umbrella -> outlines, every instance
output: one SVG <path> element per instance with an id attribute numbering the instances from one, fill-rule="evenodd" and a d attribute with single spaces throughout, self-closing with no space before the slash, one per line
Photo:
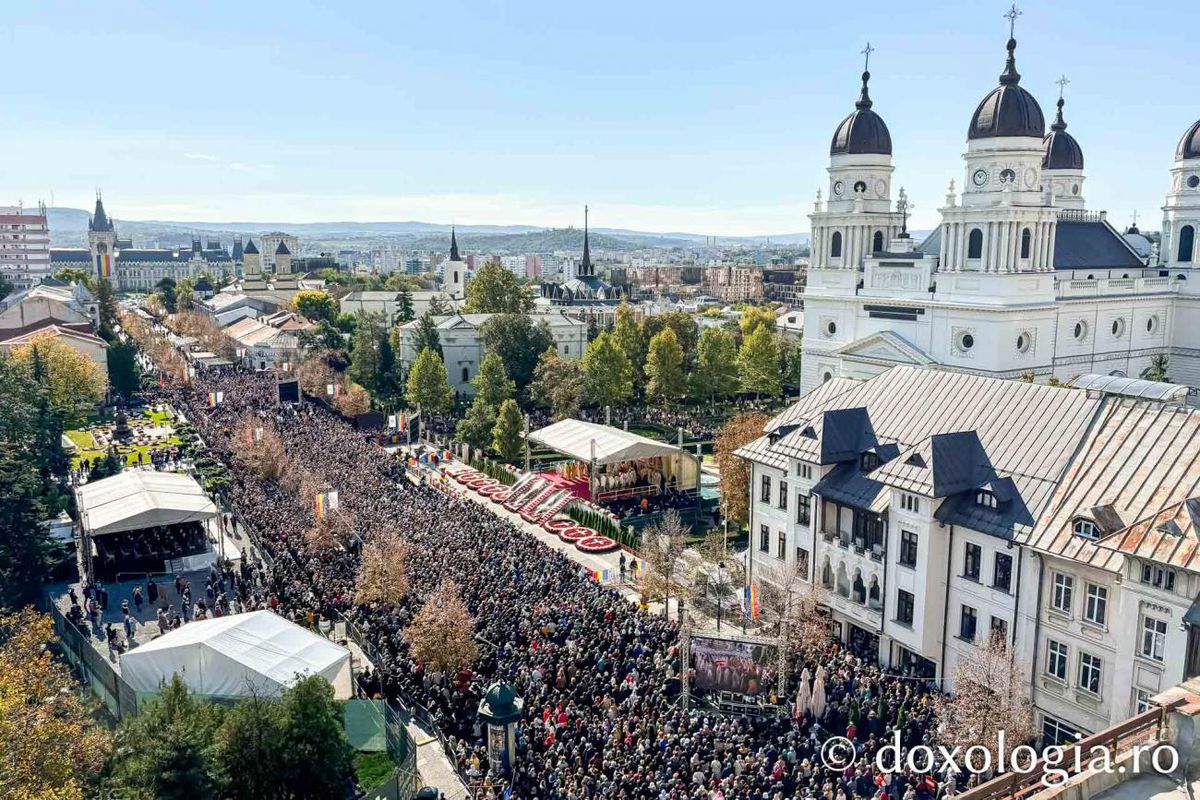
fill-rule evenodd
<path id="1" fill-rule="evenodd" d="M 811 709 L 814 717 L 818 719 L 822 717 L 826 708 L 825 674 L 823 668 L 817 670 L 817 676 L 814 684 L 812 688 Z"/>
<path id="2" fill-rule="evenodd" d="M 806 677 L 802 677 L 800 681 L 792 716 L 796 720 L 801 719 L 809 710 L 811 698 L 809 683 Z"/>

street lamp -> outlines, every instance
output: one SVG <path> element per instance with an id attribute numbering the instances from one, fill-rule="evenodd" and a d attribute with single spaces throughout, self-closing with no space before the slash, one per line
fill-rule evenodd
<path id="1" fill-rule="evenodd" d="M 723 613 L 723 596 L 725 588 L 725 576 L 724 572 L 725 566 L 725 561 L 718 562 L 717 575 L 718 582 L 717 585 L 717 603 L 718 607 L 717 620 L 717 632 L 720 633 Z"/>

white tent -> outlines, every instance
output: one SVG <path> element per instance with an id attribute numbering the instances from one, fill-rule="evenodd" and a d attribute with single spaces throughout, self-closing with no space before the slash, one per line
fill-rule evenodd
<path id="1" fill-rule="evenodd" d="M 287 620 L 271 611 L 263 610 L 192 622 L 125 653 L 120 660 L 121 674 L 136 692 L 155 694 L 177 672 L 192 692 L 208 697 L 232 698 L 250 696 L 277 696 L 303 676 L 318 673 L 344 693 L 348 687 L 349 650 Z"/>
<path id="2" fill-rule="evenodd" d="M 661 457 L 671 473 L 678 476 L 679 485 L 684 488 L 695 488 L 698 478 L 698 469 L 695 458 L 679 447 L 610 426 L 568 418 L 526 435 L 528 440 L 580 461 L 599 465 Z"/>
<path id="3" fill-rule="evenodd" d="M 159 526 L 206 520 L 217 515 L 216 507 L 195 479 L 185 474 L 129 469 L 111 477 L 85 484 L 77 489 L 77 503 L 83 528 L 91 536 L 95 536 Z"/>

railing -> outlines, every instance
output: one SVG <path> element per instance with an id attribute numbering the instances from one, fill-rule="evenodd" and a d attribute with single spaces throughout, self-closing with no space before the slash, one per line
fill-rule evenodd
<path id="1" fill-rule="evenodd" d="M 1115 763 L 1116 759 L 1135 746 L 1161 739 L 1168 708 L 1154 707 L 1125 721 L 1065 747 L 1075 749 L 1081 754 L 1078 763 L 1085 765 L 1091 763 L 1095 753 L 1104 752 L 1110 762 Z M 958 800 L 1018 800 L 1031 797 L 1054 785 L 1059 785 L 1080 773 L 1070 769 L 1077 760 L 1069 756 L 1054 765 L 1039 763 L 1026 772 L 1009 772 L 958 795 Z M 1067 778 L 1061 778 L 1065 771 Z M 1053 772 L 1053 782 L 1049 779 Z"/>
<path id="2" fill-rule="evenodd" d="M 137 694 L 121 676 L 114 667 L 92 643 L 87 635 L 66 618 L 57 604 L 48 598 L 48 605 L 55 631 L 58 636 L 61 651 L 70 663 L 82 674 L 84 681 L 100 699 L 117 720 L 137 714 Z"/>

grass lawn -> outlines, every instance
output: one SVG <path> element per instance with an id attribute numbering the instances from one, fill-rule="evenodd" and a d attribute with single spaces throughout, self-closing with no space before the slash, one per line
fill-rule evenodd
<path id="1" fill-rule="evenodd" d="M 354 769 L 359 786 L 365 790 L 373 789 L 392 776 L 395 769 L 395 765 L 386 752 L 360 752 L 355 753 L 354 762 Z"/>
<path id="2" fill-rule="evenodd" d="M 105 455 L 105 451 L 98 448 L 92 434 L 85 430 L 66 431 L 66 436 L 75 444 L 77 449 L 72 458 L 72 466 L 76 468 L 82 459 L 93 460 L 97 457 Z M 151 425 L 161 427 L 170 427 L 172 423 L 169 416 L 166 412 L 145 412 L 143 416 L 149 419 Z M 150 452 L 153 448 L 149 446 L 138 446 L 124 456 L 127 465 L 134 465 L 138 463 L 138 453 L 144 454 L 144 461 L 148 463 Z M 160 440 L 154 448 L 180 444 L 180 440 L 173 435 L 164 440 Z"/>

